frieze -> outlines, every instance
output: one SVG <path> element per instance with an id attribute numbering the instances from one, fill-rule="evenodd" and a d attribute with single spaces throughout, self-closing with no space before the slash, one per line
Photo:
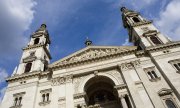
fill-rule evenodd
<path id="1" fill-rule="evenodd" d="M 73 75 L 69 75 L 65 76 L 66 79 L 66 83 L 71 83 L 73 78 Z"/>
<path id="2" fill-rule="evenodd" d="M 142 66 L 140 64 L 140 60 L 134 60 L 136 61 L 132 61 L 125 63 L 120 64 L 120 69 L 123 70 L 128 70 L 138 67 Z"/>
<path id="3" fill-rule="evenodd" d="M 120 65 L 121 69 L 122 70 L 126 70 L 133 69 L 133 65 L 130 63 L 123 63 Z"/>
<path id="4" fill-rule="evenodd" d="M 141 65 L 140 60 L 135 60 L 137 61 L 133 61 L 131 62 L 134 67 L 141 67 Z"/>
<path id="5" fill-rule="evenodd" d="M 52 79 L 52 83 L 51 83 L 53 86 L 57 86 L 65 83 L 65 78 L 63 77 L 56 77 L 58 78 L 54 78 Z"/>
<path id="6" fill-rule="evenodd" d="M 65 75 L 67 76 L 53 78 L 51 81 L 52 81 L 51 85 L 56 86 L 67 83 L 71 83 L 73 78 L 73 76 L 71 75 Z"/>

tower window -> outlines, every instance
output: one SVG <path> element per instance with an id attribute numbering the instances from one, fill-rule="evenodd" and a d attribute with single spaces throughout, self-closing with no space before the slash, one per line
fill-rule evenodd
<path id="1" fill-rule="evenodd" d="M 25 67 L 25 73 L 30 72 L 32 65 L 32 63 L 27 63 Z"/>
<path id="2" fill-rule="evenodd" d="M 77 108 L 82 108 L 78 103 Z"/>
<path id="3" fill-rule="evenodd" d="M 168 98 L 165 102 L 168 108 L 177 108 L 173 102 L 173 101 L 169 99 Z"/>
<path id="4" fill-rule="evenodd" d="M 139 18 L 135 17 L 132 18 L 135 23 L 136 23 L 140 22 Z"/>
<path id="5" fill-rule="evenodd" d="M 40 39 L 38 38 L 37 37 L 34 41 L 34 44 L 38 44 Z"/>
<path id="6" fill-rule="evenodd" d="M 155 45 L 161 44 L 161 41 L 155 36 L 151 36 L 150 39 Z"/>
<path id="7" fill-rule="evenodd" d="M 177 102 L 176 101 L 177 97 L 176 97 L 171 89 L 163 88 L 158 92 L 158 93 L 161 99 L 166 107 L 167 108 L 179 108 Z"/>

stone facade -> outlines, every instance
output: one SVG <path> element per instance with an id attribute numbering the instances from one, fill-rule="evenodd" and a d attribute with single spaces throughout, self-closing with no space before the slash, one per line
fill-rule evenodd
<path id="1" fill-rule="evenodd" d="M 153 26 L 152 22 L 145 19 L 137 12 L 124 8 L 121 8 L 124 27 L 127 28 L 129 35 L 129 40 L 134 43 L 134 46 L 94 46 L 86 43 L 87 47 L 68 56 L 56 62 L 49 64 L 51 57 L 49 51 L 49 46 L 50 42 L 49 35 L 46 29 L 46 25 L 42 24 L 40 28 L 36 32 L 32 34 L 30 42 L 23 50 L 24 51 L 18 69 L 13 72 L 12 76 L 7 79 L 8 84 L 6 92 L 1 105 L 1 108 L 180 108 L 180 41 L 171 41 L 163 35 Z"/>

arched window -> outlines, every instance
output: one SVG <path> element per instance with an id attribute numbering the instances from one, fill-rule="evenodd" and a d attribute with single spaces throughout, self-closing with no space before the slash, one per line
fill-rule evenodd
<path id="1" fill-rule="evenodd" d="M 150 73 L 152 72 L 148 72 L 148 74 L 152 80 L 154 78 L 152 74 Z"/>
<path id="2" fill-rule="evenodd" d="M 47 93 L 46 96 L 47 101 L 49 101 L 49 93 Z"/>
<path id="3" fill-rule="evenodd" d="M 179 67 L 177 64 L 174 64 L 174 67 L 178 70 L 180 70 L 180 67 L 179 69 L 180 64 Z"/>
<path id="4" fill-rule="evenodd" d="M 82 108 L 78 103 L 77 108 Z"/>
<path id="5" fill-rule="evenodd" d="M 17 106 L 18 98 L 15 98 L 14 102 L 14 106 Z"/>
<path id="6" fill-rule="evenodd" d="M 152 71 L 152 75 L 153 74 L 155 78 L 158 78 L 157 73 L 156 75 L 155 71 Z"/>
<path id="7" fill-rule="evenodd" d="M 34 41 L 34 44 L 38 44 L 40 39 L 38 38 L 37 37 Z"/>
<path id="8" fill-rule="evenodd" d="M 160 40 L 156 37 L 155 36 L 151 36 L 150 38 L 153 43 L 157 45 L 157 44 L 161 44 Z"/>
<path id="9" fill-rule="evenodd" d="M 30 72 L 32 65 L 32 63 L 27 63 L 25 67 L 25 73 Z"/>
<path id="10" fill-rule="evenodd" d="M 168 108 L 176 108 L 175 104 L 170 100 L 169 99 L 165 101 L 166 104 Z"/>
<path id="11" fill-rule="evenodd" d="M 137 23 L 141 21 L 136 17 L 134 17 L 132 18 L 135 23 Z"/>
<path id="12" fill-rule="evenodd" d="M 42 97 L 42 102 L 45 102 L 45 94 L 43 94 Z"/>
<path id="13" fill-rule="evenodd" d="M 22 97 L 19 97 L 19 101 L 18 105 L 21 105 Z"/>

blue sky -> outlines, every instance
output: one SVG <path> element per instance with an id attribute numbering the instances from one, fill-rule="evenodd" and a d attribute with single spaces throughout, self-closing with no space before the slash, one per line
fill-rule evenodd
<path id="1" fill-rule="evenodd" d="M 15 0 L 1 0 L 0 3 L 0 69 L 0 102 L 3 95 L 6 87 L 5 78 L 10 75 L 18 64 L 21 57 L 22 52 L 21 48 L 22 48 L 27 44 L 29 40 L 30 34 L 38 28 L 42 23 L 46 23 L 50 34 L 51 41 L 52 43 L 50 47 L 52 58 L 51 64 L 54 60 L 55 61 L 85 47 L 84 44 L 86 37 L 88 37 L 92 40 L 94 45 L 118 46 L 123 45 L 130 45 L 127 40 L 128 40 L 128 36 L 127 31 L 123 28 L 122 23 L 120 10 L 119 10 L 122 5 L 130 9 L 139 11 L 143 16 L 150 20 L 154 20 L 154 24 L 158 27 L 163 34 L 168 35 L 171 39 L 176 40 L 180 40 L 180 36 L 178 36 L 180 33 L 180 16 L 179 12 L 180 8 L 180 0 Z"/>

